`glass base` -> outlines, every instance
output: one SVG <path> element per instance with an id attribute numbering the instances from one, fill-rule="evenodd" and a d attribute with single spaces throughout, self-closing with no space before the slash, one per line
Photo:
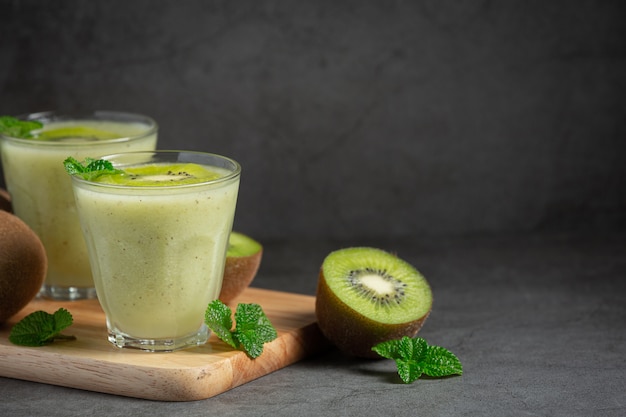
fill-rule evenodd
<path id="1" fill-rule="evenodd" d="M 203 324 L 199 331 L 188 336 L 179 338 L 153 339 L 149 339 L 135 338 L 117 331 L 109 329 L 108 340 L 114 345 L 119 348 L 126 348 L 135 349 L 152 352 L 169 352 L 205 344 L 209 336 L 209 331 L 206 325 Z"/>
<path id="2" fill-rule="evenodd" d="M 54 300 L 63 301 L 72 301 L 86 299 L 93 299 L 97 298 L 96 289 L 87 287 L 64 287 L 44 284 L 39 292 L 38 297 Z"/>

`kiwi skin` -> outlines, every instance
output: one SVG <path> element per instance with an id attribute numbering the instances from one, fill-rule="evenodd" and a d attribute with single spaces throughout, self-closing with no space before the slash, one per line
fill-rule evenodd
<path id="1" fill-rule="evenodd" d="M 256 252 L 248 254 L 234 253 L 230 251 L 227 254 L 225 265 L 222 287 L 220 294 L 218 298 L 226 304 L 230 303 L 248 287 L 254 279 L 259 269 L 263 253 L 263 247 L 251 238 L 238 232 L 231 232 L 231 243 L 234 236 L 237 241 L 248 240 L 253 241 L 251 246 L 259 248 Z M 247 248 L 237 248 L 245 250 Z"/>
<path id="2" fill-rule="evenodd" d="M 381 359 L 379 355 L 370 349 L 374 346 L 385 341 L 399 339 L 404 336 L 413 337 L 417 334 L 430 314 L 432 307 L 420 318 L 411 322 L 395 324 L 381 323 L 370 319 L 354 310 L 341 301 L 327 285 L 322 267 L 319 274 L 316 296 L 316 303 L 315 308 L 318 325 L 323 335 L 341 351 L 347 355 L 361 358 L 374 359 Z"/>
<path id="3" fill-rule="evenodd" d="M 5 211 L 0 211 L 0 325 L 23 308 L 37 295 L 44 281 L 48 264 L 45 250 L 38 236 L 18 217 Z"/>

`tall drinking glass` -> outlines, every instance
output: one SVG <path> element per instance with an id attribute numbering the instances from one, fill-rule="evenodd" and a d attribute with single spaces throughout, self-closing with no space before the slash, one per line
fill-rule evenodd
<path id="1" fill-rule="evenodd" d="M 108 340 L 116 346 L 153 351 L 170 351 L 205 343 L 209 332 L 204 322 L 204 314 L 209 303 L 218 298 L 221 288 L 228 242 L 234 219 L 241 169 L 238 163 L 226 157 L 207 153 L 175 151 L 127 153 L 103 157 L 117 168 L 124 171 L 123 175 L 104 175 L 90 180 L 74 175 L 72 180 L 78 212 L 88 249 L 99 301 L 105 313 L 108 330 Z"/>
<path id="2" fill-rule="evenodd" d="M 80 161 L 87 157 L 130 151 L 156 149 L 158 125 L 154 120 L 145 116 L 121 112 L 97 111 L 93 113 L 80 115 L 49 112 L 31 114 L 19 118 L 40 121 L 44 128 L 33 132 L 33 138 L 25 139 L 0 135 L 0 149 L 6 185 L 11 197 L 15 214 L 27 223 L 39 236 L 46 250 L 48 258 L 48 271 L 40 296 L 58 300 L 73 300 L 96 297 L 96 293 L 89 264 L 87 251 L 78 220 L 72 192 L 71 180 L 64 170 L 63 161 L 70 155 Z"/>

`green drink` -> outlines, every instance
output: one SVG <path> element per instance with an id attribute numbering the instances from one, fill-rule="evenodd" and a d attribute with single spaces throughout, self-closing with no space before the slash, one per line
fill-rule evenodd
<path id="1" fill-rule="evenodd" d="M 0 135 L 0 147 L 6 184 L 11 197 L 15 214 L 26 222 L 42 239 L 48 258 L 48 273 L 41 293 L 44 297 L 61 300 L 92 298 L 96 296 L 86 248 L 76 213 L 70 179 L 63 169 L 63 160 L 70 155 L 81 161 L 84 157 L 131 151 L 154 150 L 157 142 L 157 123 L 149 117 L 124 113 L 102 111 L 83 116 L 67 116 L 55 113 L 40 113 L 29 115 L 24 119 L 40 121 L 44 126 L 41 130 L 32 132 L 33 138 L 23 139 Z"/>
<path id="2" fill-rule="evenodd" d="M 158 151 L 122 154 L 104 157 L 124 172 L 86 180 L 77 175 L 72 176 L 77 207 L 89 253 L 99 301 L 106 315 L 110 342 L 119 347 L 128 347 L 154 351 L 169 351 L 204 343 L 209 335 L 204 322 L 204 313 L 208 304 L 219 296 L 229 237 L 234 219 L 241 167 L 230 159 L 216 155 L 194 152 Z"/>

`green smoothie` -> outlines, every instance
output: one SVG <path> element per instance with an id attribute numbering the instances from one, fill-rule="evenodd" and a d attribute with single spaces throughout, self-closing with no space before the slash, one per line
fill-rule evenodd
<path id="1" fill-rule="evenodd" d="M 27 223 L 41 238 L 48 256 L 48 271 L 43 291 L 44 296 L 57 299 L 69 299 L 90 298 L 95 296 L 94 286 L 85 245 L 76 213 L 70 178 L 64 171 L 62 163 L 66 157 L 72 156 L 80 160 L 86 157 L 129 151 L 155 150 L 157 139 L 157 124 L 147 117 L 111 112 L 98 112 L 92 116 L 77 119 L 47 113 L 38 118 L 43 124 L 43 129 L 33 132 L 33 138 L 23 139 L 0 136 L 2 161 L 7 187 L 11 195 L 15 213 Z"/>
<path id="2" fill-rule="evenodd" d="M 74 191 L 78 212 L 89 251 L 99 301 L 106 315 L 110 341 L 119 347 L 132 347 L 149 350 L 172 350 L 205 342 L 207 337 L 204 314 L 208 304 L 219 296 L 228 242 L 234 218 L 239 184 L 240 167 L 233 161 L 211 154 L 168 152 L 115 155 L 110 160 L 124 173 L 100 176 L 89 181 L 73 176 Z M 194 162 L 172 160 L 192 154 Z M 149 158 L 153 161 L 136 164 Z"/>

